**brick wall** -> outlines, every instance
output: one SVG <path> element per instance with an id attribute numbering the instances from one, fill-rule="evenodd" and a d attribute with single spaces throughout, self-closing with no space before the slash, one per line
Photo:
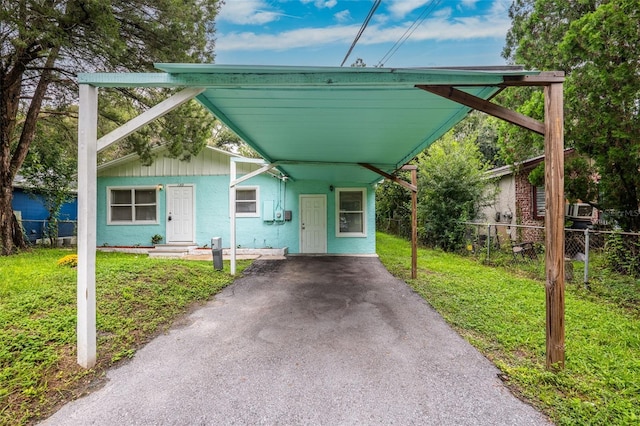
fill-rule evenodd
<path id="1" fill-rule="evenodd" d="M 516 222 L 519 225 L 544 226 L 544 220 L 535 218 L 534 192 L 534 188 L 528 180 L 528 176 L 530 169 L 522 170 L 515 174 Z M 544 241 L 544 230 L 538 229 L 519 228 L 520 235 L 517 237 L 522 241 Z"/>

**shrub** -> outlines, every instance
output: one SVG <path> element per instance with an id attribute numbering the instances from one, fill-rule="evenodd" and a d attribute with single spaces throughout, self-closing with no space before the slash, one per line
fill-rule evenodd
<path id="1" fill-rule="evenodd" d="M 72 268 L 76 267 L 78 262 L 78 258 L 76 254 L 71 254 L 73 255 L 67 255 L 63 257 L 58 260 L 57 265 L 63 267 L 68 267 Z"/>

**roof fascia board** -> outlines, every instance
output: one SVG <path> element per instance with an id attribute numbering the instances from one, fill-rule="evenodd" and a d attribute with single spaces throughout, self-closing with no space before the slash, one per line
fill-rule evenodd
<path id="1" fill-rule="evenodd" d="M 249 68 L 244 71 L 232 72 L 186 73 L 84 73 L 78 74 L 78 83 L 91 85 L 97 87 L 225 87 L 311 86 L 332 87 L 366 85 L 396 85 L 404 84 L 409 87 L 421 84 L 428 85 L 487 85 L 492 86 L 504 84 L 507 75 L 491 72 L 467 72 L 447 70 L 392 70 L 388 72 L 362 72 L 326 71 L 307 72 L 294 70 L 278 73 L 260 73 Z"/>
<path id="2" fill-rule="evenodd" d="M 505 75 L 504 80 L 503 87 L 522 86 L 545 86 L 556 83 L 563 83 L 565 80 L 565 73 L 562 71 L 547 71 L 545 72 L 541 72 L 536 75 Z"/>

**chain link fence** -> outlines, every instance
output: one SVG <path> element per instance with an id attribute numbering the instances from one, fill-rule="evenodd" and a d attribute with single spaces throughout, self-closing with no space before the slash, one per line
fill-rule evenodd
<path id="1" fill-rule="evenodd" d="M 55 240 L 57 246 L 68 246 L 75 245 L 77 230 L 77 221 L 64 220 L 60 220 L 56 222 L 52 222 L 45 220 L 21 220 L 24 235 L 26 240 L 31 244 L 51 245 L 51 240 Z"/>
<path id="2" fill-rule="evenodd" d="M 566 228 L 565 233 L 565 254 L 567 278 L 575 281 L 582 274 L 582 281 L 587 285 L 594 268 L 604 268 L 613 273 L 640 278 L 640 233 L 635 233 Z M 468 254 L 488 262 L 507 261 L 514 263 L 529 263 L 544 264 L 545 237 L 544 227 L 495 223 L 463 222 L 466 227 L 465 234 L 466 250 Z"/>

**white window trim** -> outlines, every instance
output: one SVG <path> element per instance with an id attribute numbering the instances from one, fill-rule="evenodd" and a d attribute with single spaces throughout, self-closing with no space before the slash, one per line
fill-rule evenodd
<path id="1" fill-rule="evenodd" d="M 110 186 L 106 188 L 107 208 L 107 225 L 120 225 L 124 226 L 139 225 L 155 225 L 159 224 L 159 216 L 160 212 L 159 209 L 160 205 L 159 198 L 159 191 L 157 186 Z M 156 220 L 135 221 L 135 214 L 132 215 L 132 221 L 113 221 L 111 218 L 111 190 L 155 190 L 156 196 L 156 200 L 155 204 L 156 208 Z"/>
<path id="2" fill-rule="evenodd" d="M 260 186 L 236 186 L 236 217 L 260 217 Z M 256 201 L 255 199 L 256 207 L 256 213 L 242 213 L 237 211 L 237 203 L 243 201 L 238 199 L 237 192 L 241 190 L 256 190 Z"/>
<path id="3" fill-rule="evenodd" d="M 335 188 L 335 230 L 337 238 L 343 238 L 347 237 L 354 238 L 362 238 L 367 237 L 367 188 L 361 187 L 351 188 L 348 187 L 344 188 Z M 362 194 L 362 210 L 363 232 L 340 232 L 340 192 L 353 192 L 359 190 Z"/>

